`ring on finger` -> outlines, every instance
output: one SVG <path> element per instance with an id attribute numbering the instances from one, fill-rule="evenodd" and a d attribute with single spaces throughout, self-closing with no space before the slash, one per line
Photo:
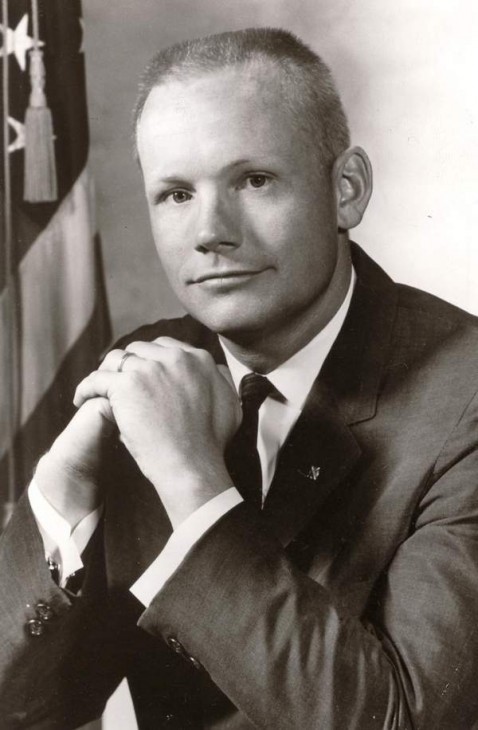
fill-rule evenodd
<path id="1" fill-rule="evenodd" d="M 125 363 L 128 358 L 129 357 L 133 356 L 133 353 L 129 352 L 125 351 L 127 352 L 124 352 L 121 358 L 117 368 L 117 372 L 122 372 Z"/>

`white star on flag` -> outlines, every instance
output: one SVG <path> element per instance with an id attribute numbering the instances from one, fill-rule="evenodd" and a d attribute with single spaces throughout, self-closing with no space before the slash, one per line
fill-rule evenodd
<path id="1" fill-rule="evenodd" d="M 19 22 L 15 30 L 7 28 L 6 37 L 3 44 L 2 51 L 3 56 L 14 53 L 21 70 L 25 72 L 26 62 L 26 54 L 34 45 L 34 39 L 28 35 L 28 14 L 25 14 Z M 41 40 L 38 45 L 43 46 L 44 44 Z"/>
<path id="2" fill-rule="evenodd" d="M 23 149 L 25 146 L 25 126 L 24 124 L 9 116 L 8 119 L 8 123 L 13 129 L 16 135 L 15 139 L 8 145 L 8 152 L 12 153 L 17 150 Z"/>

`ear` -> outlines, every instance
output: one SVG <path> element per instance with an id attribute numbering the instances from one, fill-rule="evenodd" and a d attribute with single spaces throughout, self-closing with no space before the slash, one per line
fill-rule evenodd
<path id="1" fill-rule="evenodd" d="M 359 147 L 353 147 L 344 151 L 335 161 L 333 171 L 333 180 L 336 197 L 338 229 L 348 230 L 358 225 L 361 221 L 371 196 L 373 185 L 373 179 L 371 163 L 365 151 Z"/>

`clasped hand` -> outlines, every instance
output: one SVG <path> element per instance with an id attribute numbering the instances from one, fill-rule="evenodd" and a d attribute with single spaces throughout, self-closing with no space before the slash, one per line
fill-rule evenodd
<path id="1" fill-rule="evenodd" d="M 125 351 L 115 349 L 107 355 L 98 370 L 93 372 L 78 385 L 73 402 L 79 410 L 51 450 L 77 477 L 82 474 L 92 482 L 101 452 L 97 445 L 116 423 L 121 439 L 141 470 L 156 488 L 174 527 L 207 501 L 232 485 L 224 460 L 224 449 L 241 422 L 241 408 L 227 369 L 217 365 L 208 353 L 167 337 L 162 337 L 152 342 L 133 342 L 125 350 L 133 356 L 123 360 L 122 371 L 117 370 Z"/>

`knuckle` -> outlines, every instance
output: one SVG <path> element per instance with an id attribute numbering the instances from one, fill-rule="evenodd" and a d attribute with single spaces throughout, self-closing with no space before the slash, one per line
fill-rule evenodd
<path id="1" fill-rule="evenodd" d="M 113 349 L 107 353 L 102 362 L 100 367 L 107 368 L 111 365 L 119 360 L 123 353 L 123 351 L 119 349 Z"/>
<path id="2" fill-rule="evenodd" d="M 188 355 L 190 354 L 178 347 L 171 347 L 164 351 L 163 363 L 174 367 L 178 367 L 182 364 L 188 362 Z"/>
<path id="3" fill-rule="evenodd" d="M 177 343 L 178 341 L 171 337 L 165 335 L 155 338 L 152 342 L 155 344 L 161 345 L 162 344 L 167 344 L 169 345 L 173 343 Z"/>
<path id="4" fill-rule="evenodd" d="M 202 363 L 207 364 L 213 362 L 213 359 L 209 352 L 208 352 L 204 349 L 197 349 L 195 352 L 196 356 Z"/>
<path id="5" fill-rule="evenodd" d="M 138 372 L 153 373 L 157 372 L 162 368 L 162 363 L 152 359 L 144 359 L 138 363 Z"/>

